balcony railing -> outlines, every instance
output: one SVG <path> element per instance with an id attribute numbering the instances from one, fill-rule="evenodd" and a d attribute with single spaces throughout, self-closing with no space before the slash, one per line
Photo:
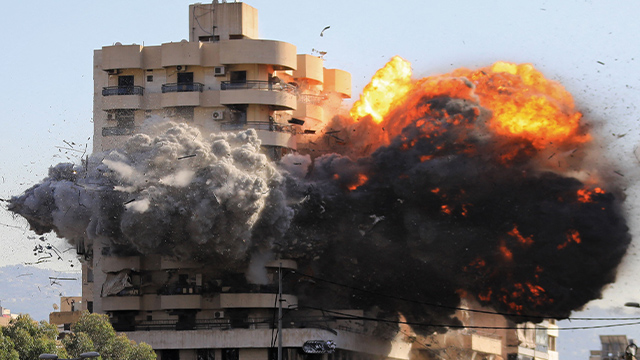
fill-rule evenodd
<path id="1" fill-rule="evenodd" d="M 221 81 L 221 90 L 244 90 L 248 89 L 255 90 L 278 91 L 295 91 L 296 87 L 292 85 L 278 82 L 278 83 L 266 81 L 252 80 L 249 81 L 241 82 Z"/>
<path id="2" fill-rule="evenodd" d="M 284 125 L 272 122 L 265 121 L 259 122 L 252 121 L 250 122 L 231 122 L 221 123 L 220 126 L 221 131 L 237 131 L 249 129 L 261 130 L 279 132 L 289 133 L 293 133 L 294 131 L 291 125 Z"/>
<path id="3" fill-rule="evenodd" d="M 122 127 L 116 126 L 114 127 L 103 127 L 102 130 L 102 136 L 121 136 L 132 135 L 135 133 L 136 127 Z"/>
<path id="4" fill-rule="evenodd" d="M 144 88 L 140 86 L 110 86 L 108 87 L 103 87 L 102 94 L 103 96 L 124 95 L 144 95 Z"/>
<path id="5" fill-rule="evenodd" d="M 162 85 L 162 93 L 185 92 L 202 92 L 204 87 L 203 83 L 197 83 L 168 83 Z"/>
<path id="6" fill-rule="evenodd" d="M 277 325 L 272 316 L 267 318 L 248 318 L 198 319 L 191 323 L 186 327 L 179 325 L 179 320 L 145 320 L 136 322 L 134 330 L 138 331 L 176 330 L 180 326 L 181 330 L 241 329 L 262 328 L 275 329 Z M 337 320 L 333 317 L 323 316 L 312 316 L 306 317 L 287 318 L 287 321 L 282 323 L 284 328 L 317 328 L 324 324 Z M 357 333 L 363 333 L 363 330 L 343 326 L 339 326 L 340 330 Z"/>

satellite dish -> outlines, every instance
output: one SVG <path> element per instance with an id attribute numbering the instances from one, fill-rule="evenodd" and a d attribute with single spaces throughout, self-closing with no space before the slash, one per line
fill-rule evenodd
<path id="1" fill-rule="evenodd" d="M 53 309 L 57 311 L 59 308 L 59 307 L 55 302 L 53 305 Z"/>

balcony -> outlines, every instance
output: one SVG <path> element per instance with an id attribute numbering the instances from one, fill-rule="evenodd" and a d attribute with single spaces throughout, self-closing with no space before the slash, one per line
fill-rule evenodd
<path id="1" fill-rule="evenodd" d="M 185 92 L 202 92 L 204 87 L 203 83 L 197 83 L 168 83 L 162 85 L 162 93 Z"/>
<path id="2" fill-rule="evenodd" d="M 269 40 L 241 39 L 236 39 L 232 40 L 224 40 L 219 42 L 220 63 L 225 65 L 234 64 L 257 64 L 272 65 L 275 70 L 295 70 L 297 65 L 297 51 L 295 46 L 285 42 Z"/>
<path id="3" fill-rule="evenodd" d="M 142 95 L 144 95 L 144 88 L 140 86 L 112 86 L 108 87 L 104 87 L 102 91 L 103 98 L 102 101 L 102 110 L 128 109 L 140 109 L 142 102 Z"/>
<path id="4" fill-rule="evenodd" d="M 165 310 L 186 309 L 199 309 L 202 307 L 201 302 L 202 299 L 201 295 L 195 294 L 184 294 L 182 295 L 162 295 L 160 299 L 160 305 L 161 309 Z"/>
<path id="5" fill-rule="evenodd" d="M 141 310 L 141 301 L 142 297 L 138 296 L 111 296 L 107 297 L 102 297 L 102 311 L 124 311 Z"/>
<path id="6" fill-rule="evenodd" d="M 277 294 L 255 293 L 220 293 L 220 303 L 222 308 L 275 308 L 277 303 L 276 299 L 278 295 Z M 282 298 L 284 302 L 283 306 L 298 304 L 297 296 L 284 294 Z"/>
<path id="7" fill-rule="evenodd" d="M 103 272 L 118 272 L 122 270 L 129 269 L 140 269 L 140 265 L 141 259 L 139 256 L 119 257 L 113 256 L 106 256 L 102 258 L 102 268 L 101 266 Z"/>
<path id="8" fill-rule="evenodd" d="M 142 52 L 143 46 L 134 44 L 130 45 L 125 45 L 118 44 L 111 46 L 106 46 L 102 48 L 102 70 L 119 69 L 138 69 L 142 68 Z"/>
<path id="9" fill-rule="evenodd" d="M 274 110 L 296 110 L 297 99 L 295 95 L 296 87 L 288 84 L 269 82 L 270 81 L 249 80 L 251 81 L 239 82 L 222 81 L 221 86 L 220 103 L 224 105 L 245 104 L 257 104 L 274 106 Z"/>
<path id="10" fill-rule="evenodd" d="M 293 73 L 293 77 L 297 79 L 306 79 L 309 83 L 314 84 L 322 84 L 324 80 L 323 67 L 323 63 L 324 61 L 320 58 L 315 56 L 304 54 L 297 54 L 297 69 Z"/>
<path id="11" fill-rule="evenodd" d="M 204 86 L 202 83 L 168 83 L 162 85 L 162 99 L 161 101 L 162 107 L 200 106 L 200 94 L 203 90 Z"/>
<path id="12" fill-rule="evenodd" d="M 144 95 L 144 88 L 140 86 L 112 86 L 108 87 L 103 87 L 102 94 L 104 96 L 127 95 Z"/>
<path id="13" fill-rule="evenodd" d="M 343 70 L 337 69 L 324 69 L 324 92 L 336 92 L 344 98 L 351 98 L 351 74 Z"/>
<path id="14" fill-rule="evenodd" d="M 196 66 L 200 65 L 201 58 L 200 51 L 201 43 L 197 42 L 190 42 L 183 41 L 179 42 L 165 43 L 160 46 L 161 50 L 161 63 L 162 67 L 177 66 Z"/>

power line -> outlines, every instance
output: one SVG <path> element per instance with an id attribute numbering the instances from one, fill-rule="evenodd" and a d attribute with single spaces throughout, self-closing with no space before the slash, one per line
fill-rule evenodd
<path id="1" fill-rule="evenodd" d="M 295 270 L 289 270 L 290 272 L 301 276 L 335 285 L 370 294 L 413 303 L 441 308 L 493 315 L 496 315 L 512 317 L 519 317 L 544 320 L 544 319 L 553 318 L 553 316 L 546 316 L 508 313 L 504 312 L 475 309 L 469 309 L 465 308 L 432 303 L 400 297 L 395 295 L 385 294 L 340 283 L 310 275 L 298 272 Z M 640 317 L 569 317 L 565 320 L 586 321 L 613 321 L 640 320 Z"/>
<path id="2" fill-rule="evenodd" d="M 522 328 L 511 326 L 486 326 L 464 325 L 458 325 L 438 324 L 404 321 L 384 319 L 371 317 L 359 316 L 326 309 L 310 307 L 305 307 L 308 308 L 323 311 L 327 313 L 338 315 L 342 317 L 335 317 L 336 320 L 362 320 L 395 324 L 399 325 L 402 324 L 420 327 L 435 327 L 457 329 L 473 329 L 496 330 L 517 330 Z M 628 323 L 622 323 L 590 326 L 570 327 L 558 327 L 558 330 L 585 330 L 605 328 L 620 327 L 625 326 L 640 325 L 640 322 L 632 322 Z"/>

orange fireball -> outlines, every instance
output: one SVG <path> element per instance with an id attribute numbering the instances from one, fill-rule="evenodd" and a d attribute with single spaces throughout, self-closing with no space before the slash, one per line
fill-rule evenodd
<path id="1" fill-rule="evenodd" d="M 351 117 L 357 121 L 366 116 L 371 116 L 376 123 L 380 123 L 394 103 L 406 95 L 411 88 L 411 67 L 409 62 L 396 55 L 382 68 L 376 72 L 370 83 L 364 88 L 363 93 L 353 106 L 350 112 Z"/>
<path id="2" fill-rule="evenodd" d="M 388 136 L 396 136 L 409 123 L 419 121 L 432 111 L 429 105 L 422 105 L 426 99 L 442 97 L 467 100 L 489 110 L 490 118 L 486 123 L 489 131 L 498 136 L 528 141 L 536 150 L 542 150 L 549 146 L 571 146 L 583 143 L 590 139 L 588 134 L 582 134 L 581 123 L 582 114 L 576 110 L 571 94 L 559 83 L 547 79 L 530 64 L 516 64 L 505 62 L 498 62 L 491 66 L 476 70 L 458 69 L 449 74 L 428 77 L 415 81 L 411 81 L 411 65 L 397 55 L 376 73 L 350 111 L 351 116 L 356 122 L 368 116 L 377 124 L 383 123 Z M 430 114 L 444 119 L 453 125 L 459 125 L 460 118 L 446 114 Z M 427 127 L 431 124 L 425 124 L 420 127 Z"/>

